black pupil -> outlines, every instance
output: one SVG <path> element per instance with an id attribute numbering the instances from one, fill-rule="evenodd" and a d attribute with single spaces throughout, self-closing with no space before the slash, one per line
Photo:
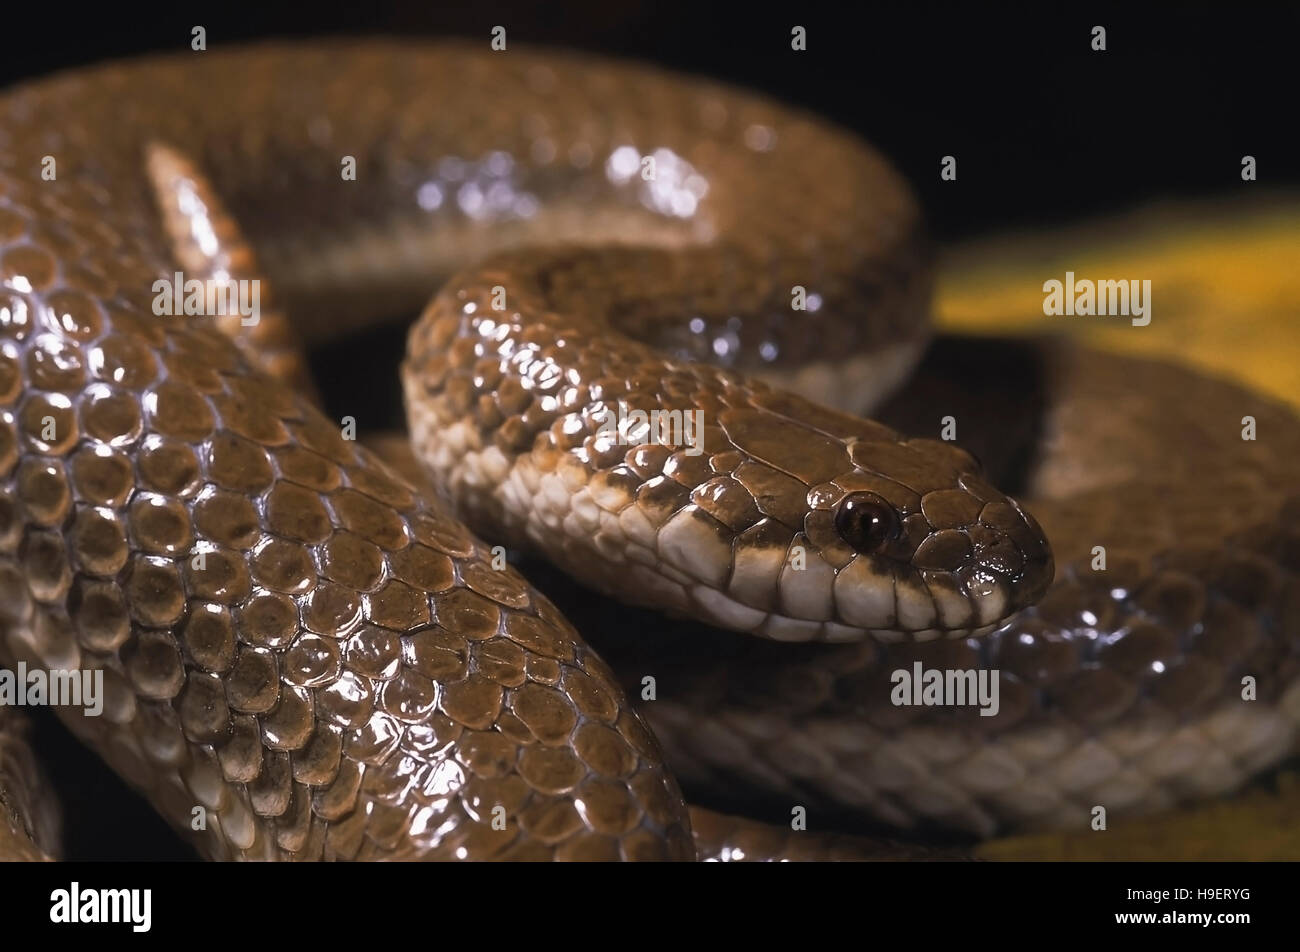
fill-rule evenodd
<path id="1" fill-rule="evenodd" d="M 835 528 L 842 539 L 858 552 L 872 552 L 897 537 L 900 527 L 899 519 L 892 506 L 876 494 L 868 492 L 855 492 L 846 496 L 839 504 L 835 514 Z"/>

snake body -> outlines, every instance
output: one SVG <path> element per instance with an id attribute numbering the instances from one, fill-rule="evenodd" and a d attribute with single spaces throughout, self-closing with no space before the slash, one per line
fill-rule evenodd
<path id="1" fill-rule="evenodd" d="M 1033 514 L 992 486 L 968 452 L 851 414 L 899 384 L 925 339 L 929 256 L 905 184 L 869 147 L 819 121 L 721 86 L 578 56 L 375 42 L 247 49 L 100 67 L 20 87 L 0 97 L 0 596 L 4 663 L 105 671 L 104 715 L 59 709 L 67 724 L 213 858 L 694 858 L 690 818 L 672 774 L 713 795 L 735 787 L 851 811 L 897 828 L 932 825 L 984 834 L 1036 825 L 1086 825 L 1093 805 L 1134 812 L 1231 790 L 1293 750 L 1299 716 L 1300 425 L 1288 411 L 1240 388 L 1166 366 L 1064 350 L 1053 356 L 1053 410 L 1029 485 Z M 239 225 L 299 333 L 342 332 L 435 297 L 411 333 L 403 377 L 414 447 L 442 499 L 416 490 L 318 411 L 278 320 L 233 341 L 211 319 L 156 314 L 154 281 L 218 256 L 231 237 L 166 190 L 189 179 L 189 161 Z M 558 611 L 476 535 L 534 550 L 597 591 L 741 634 L 673 623 L 623 675 L 655 674 L 660 692 L 638 715 L 616 677 Z M 890 671 L 924 666 L 1000 671 L 999 714 L 890 704 Z M 634 410 L 698 413 L 697 445 L 662 445 L 601 423 Z M 1241 439 L 1242 416 L 1255 417 L 1260 439 Z"/>

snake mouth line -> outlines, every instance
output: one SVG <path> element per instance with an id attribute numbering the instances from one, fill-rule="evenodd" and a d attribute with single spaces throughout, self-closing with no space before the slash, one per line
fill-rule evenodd
<path id="1" fill-rule="evenodd" d="M 797 615 L 743 601 L 722 588 L 703 583 L 663 566 L 636 566 L 623 597 L 643 585 L 659 592 L 666 574 L 687 593 L 690 603 L 702 619 L 721 627 L 787 642 L 853 642 L 871 638 L 881 643 L 920 642 L 984 635 L 1007 622 L 1016 612 L 1036 602 L 1049 585 L 1054 573 L 1053 557 L 1047 553 L 1026 561 L 1015 575 L 1007 575 L 994 563 L 980 561 L 957 573 L 881 570 L 879 557 L 860 557 L 844 568 L 823 577 L 822 612 Z"/>

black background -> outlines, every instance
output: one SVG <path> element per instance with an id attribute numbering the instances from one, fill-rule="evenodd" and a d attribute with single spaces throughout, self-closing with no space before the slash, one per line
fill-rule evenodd
<path id="1" fill-rule="evenodd" d="M 1163 199 L 1258 195 L 1262 189 L 1300 188 L 1300 167 L 1293 150 L 1297 84 L 1293 47 L 1300 29 L 1297 9 L 1196 4 L 1136 10 L 1099 4 L 1024 10 L 860 5 L 815 6 L 789 3 L 723 8 L 704 3 L 624 2 L 473 4 L 470 9 L 423 4 L 337 3 L 240 8 L 233 5 L 69 12 L 53 4 L 9 4 L 0 21 L 0 83 L 7 84 L 90 63 L 143 53 L 188 51 L 192 25 L 206 27 L 209 49 L 258 38 L 361 34 L 456 35 L 487 45 L 492 26 L 505 25 L 510 44 L 560 45 L 649 61 L 758 89 L 831 118 L 865 135 L 891 157 L 918 190 L 934 236 L 946 241 L 1014 228 L 1062 224 Z M 194 855 L 107 771 L 73 745 L 47 712 L 39 712 L 37 740 L 65 801 L 69 859 L 184 858 Z M 1244 154 L 1257 156 L 1259 183 L 1242 183 L 1239 164 Z M 958 182 L 939 180 L 940 158 L 948 153 L 958 158 Z M 796 22 L 809 30 L 807 52 L 790 50 L 790 29 Z M 316 355 L 317 374 L 332 361 L 356 363 L 355 352 Z M 1106 26 L 1108 50 L 1091 50 L 1091 28 Z"/>

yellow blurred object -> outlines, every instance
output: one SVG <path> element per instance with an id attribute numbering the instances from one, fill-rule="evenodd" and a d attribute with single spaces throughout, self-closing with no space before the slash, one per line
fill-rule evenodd
<path id="1" fill-rule="evenodd" d="M 1111 823 L 1107 830 L 1082 833 L 1026 835 L 991 841 L 980 845 L 975 852 L 980 859 L 1003 861 L 1280 861 L 1300 859 L 1300 777 L 1288 774 L 1278 777 L 1275 790 L 1253 789 L 1234 798 L 1157 816 Z"/>
<path id="2" fill-rule="evenodd" d="M 1155 206 L 1104 222 L 1054 231 L 981 239 L 952 249 L 942 260 L 935 307 L 940 329 L 967 333 L 1076 333 L 1095 347 L 1133 354 L 1170 357 L 1239 381 L 1300 407 L 1300 198 L 1290 194 L 1249 203 Z M 1151 324 L 1137 327 L 1123 317 L 1045 316 L 1043 282 L 1063 278 L 1071 270 L 1078 279 L 1151 280 Z"/>

